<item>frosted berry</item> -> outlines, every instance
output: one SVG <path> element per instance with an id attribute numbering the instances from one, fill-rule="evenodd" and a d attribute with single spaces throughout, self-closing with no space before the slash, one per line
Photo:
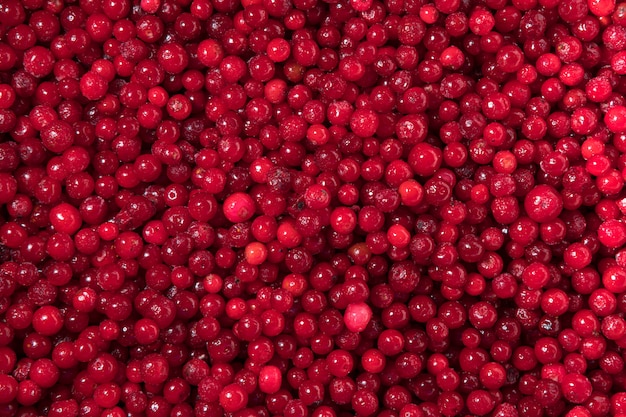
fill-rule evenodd
<path id="1" fill-rule="evenodd" d="M 553 187 L 546 185 L 539 185 L 532 189 L 526 196 L 524 200 L 524 207 L 528 216 L 533 220 L 540 223 L 543 223 L 551 221 L 557 218 L 563 209 L 563 203 L 562 198 Z"/>
<path id="2" fill-rule="evenodd" d="M 626 226 L 620 220 L 611 219 L 601 224 L 598 230 L 598 240 L 604 245 L 610 248 L 618 248 L 626 244 Z"/>

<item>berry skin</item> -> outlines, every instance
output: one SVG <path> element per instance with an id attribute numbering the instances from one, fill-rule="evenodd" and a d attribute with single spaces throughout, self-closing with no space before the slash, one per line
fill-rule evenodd
<path id="1" fill-rule="evenodd" d="M 618 248 L 626 244 L 626 226 L 620 221 L 613 219 L 602 223 L 598 229 L 598 240 L 604 245 L 609 248 Z"/>
<path id="2" fill-rule="evenodd" d="M 224 202 L 224 214 L 228 220 L 234 223 L 240 223 L 248 220 L 254 215 L 255 209 L 255 203 L 249 195 L 242 193 L 236 193 L 229 196 Z"/>
<path id="3" fill-rule="evenodd" d="M 272 366 L 265 366 L 260 370 L 259 377 L 259 389 L 263 392 L 268 394 L 272 394 L 276 393 L 280 389 L 282 381 L 282 375 L 278 367 Z"/>
<path id="4" fill-rule="evenodd" d="M 18 395 L 18 382 L 12 376 L 8 375 L 0 374 L 0 404 L 10 404 Z"/>
<path id="5" fill-rule="evenodd" d="M 554 188 L 548 185 L 539 185 L 532 189 L 526 196 L 524 200 L 524 207 L 528 216 L 533 220 L 539 223 L 543 223 L 551 221 L 557 218 L 563 209 L 563 202 L 561 197 Z"/>
<path id="6" fill-rule="evenodd" d="M 223 389 L 219 396 L 219 401 L 224 410 L 228 412 L 235 412 L 241 410 L 246 404 L 248 400 L 248 395 L 244 389 L 240 386 L 236 384 L 230 384 L 223 388 Z"/>
<path id="7" fill-rule="evenodd" d="M 47 336 L 51 336 L 59 332 L 63 326 L 63 317 L 60 311 L 56 307 L 50 306 L 44 306 L 36 310 L 32 320 L 33 328 L 40 334 Z"/>
<path id="8" fill-rule="evenodd" d="M 348 305 L 344 314 L 344 322 L 348 330 L 356 333 L 361 332 L 366 328 L 370 321 L 372 316 L 372 310 L 367 304 L 363 303 L 354 303 Z"/>
<path id="9" fill-rule="evenodd" d="M 373 1 L 371 0 L 351 0 L 350 4 L 352 8 L 353 8 L 358 11 L 363 12 L 368 10 L 372 7 Z"/>
<path id="10" fill-rule="evenodd" d="M 592 391 L 592 384 L 585 376 L 578 374 L 568 374 L 563 379 L 561 383 L 561 387 L 564 397 L 569 401 L 576 404 L 584 403 L 591 395 Z"/>
<path id="11" fill-rule="evenodd" d="M 408 162 L 415 173 L 420 176 L 431 176 L 439 169 L 442 163 L 442 152 L 438 149 L 425 143 L 419 143 L 412 148 L 408 158 Z"/>
<path id="12" fill-rule="evenodd" d="M 23 64 L 26 71 L 35 77 L 42 78 L 46 76 L 52 72 L 54 64 L 54 57 L 51 51 L 41 46 L 35 46 L 29 49 L 24 53 Z"/>
<path id="13" fill-rule="evenodd" d="M 625 122 L 626 114 L 626 107 L 622 106 L 615 106 L 608 110 L 604 117 L 604 121 L 609 130 L 614 133 L 626 133 L 626 120 Z"/>
<path id="14" fill-rule="evenodd" d="M 358 136 L 363 137 L 369 137 L 373 135 L 378 128 L 379 124 L 379 118 L 377 114 L 372 110 L 360 109 L 355 111 L 352 115 L 350 122 L 350 127 L 353 132 Z"/>
<path id="15" fill-rule="evenodd" d="M 74 143 L 74 133 L 70 124 L 62 121 L 54 121 L 46 126 L 44 130 L 41 133 L 42 142 L 47 149 L 56 153 L 61 153 L 69 148 Z"/>
<path id="16" fill-rule="evenodd" d="M 88 72 L 81 78 L 80 83 L 80 90 L 83 96 L 90 100 L 94 101 L 102 98 L 106 93 L 108 86 L 106 80 L 100 76 L 92 72 Z"/>
<path id="17" fill-rule="evenodd" d="M 602 274 L 602 283 L 605 288 L 615 294 L 618 294 L 626 290 L 626 270 L 619 266 L 611 266 L 605 270 Z"/>
<path id="18" fill-rule="evenodd" d="M 615 9 L 617 3 L 613 0 L 588 0 L 588 5 L 589 9 L 595 16 L 602 17 L 610 15 Z"/>
<path id="19" fill-rule="evenodd" d="M 50 221 L 55 230 L 61 233 L 65 233 L 71 235 L 78 231 L 80 228 L 82 223 L 80 213 L 76 208 L 69 204 L 65 203 L 62 203 L 50 210 Z"/>
<path id="20" fill-rule="evenodd" d="M 147 13 L 156 13 L 158 10 L 160 6 L 160 1 L 154 0 L 142 0 L 141 3 L 141 9 Z"/>
<path id="21" fill-rule="evenodd" d="M 17 182 L 14 177 L 7 173 L 0 173 L 0 204 L 6 204 L 11 202 L 16 195 L 18 188 Z"/>
<path id="22" fill-rule="evenodd" d="M 403 204 L 410 206 L 415 206 L 419 205 L 422 201 L 424 197 L 424 193 L 423 188 L 420 183 L 414 180 L 408 180 L 399 185 L 398 192 L 399 193 Z"/>

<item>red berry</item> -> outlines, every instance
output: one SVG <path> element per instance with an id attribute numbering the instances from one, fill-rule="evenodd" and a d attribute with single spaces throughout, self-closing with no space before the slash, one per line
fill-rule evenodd
<path id="1" fill-rule="evenodd" d="M 254 215 L 255 209 L 254 201 L 252 199 L 249 195 L 242 193 L 236 193 L 229 196 L 224 202 L 224 214 L 228 220 L 234 223 L 240 223 L 249 219 Z"/>
<path id="2" fill-rule="evenodd" d="M 348 305 L 344 314 L 344 322 L 346 326 L 350 331 L 355 332 L 362 332 L 366 328 L 370 321 L 372 316 L 372 310 L 367 304 L 363 303 L 354 303 Z"/>

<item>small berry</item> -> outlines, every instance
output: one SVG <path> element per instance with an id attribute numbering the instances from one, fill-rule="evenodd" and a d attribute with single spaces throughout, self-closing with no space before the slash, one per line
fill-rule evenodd
<path id="1" fill-rule="evenodd" d="M 356 333 L 361 332 L 366 328 L 370 321 L 372 317 L 372 311 L 370 307 L 366 304 L 361 302 L 362 303 L 354 303 L 348 305 L 344 314 L 344 322 L 347 328 L 351 331 Z"/>

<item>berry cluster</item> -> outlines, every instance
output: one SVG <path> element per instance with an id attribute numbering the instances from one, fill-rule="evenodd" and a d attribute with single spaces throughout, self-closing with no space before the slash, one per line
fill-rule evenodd
<path id="1" fill-rule="evenodd" d="M 370 0 L 0 0 L 0 417 L 583 417 L 626 416 L 626 57 L 626 4 L 606 0 Z"/>

